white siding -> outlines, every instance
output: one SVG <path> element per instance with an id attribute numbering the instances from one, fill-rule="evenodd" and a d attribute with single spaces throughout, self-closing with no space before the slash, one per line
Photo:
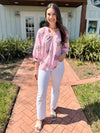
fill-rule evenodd
<path id="1" fill-rule="evenodd" d="M 88 0 L 87 11 L 86 15 L 86 19 L 90 18 L 93 19 L 100 19 L 100 8 L 92 5 L 91 0 Z"/>
<path id="2" fill-rule="evenodd" d="M 1 29 L 0 38 L 4 39 L 7 35 L 6 26 L 6 19 L 4 18 L 6 18 L 5 14 L 5 10 L 1 5 L 0 8 L 0 27 Z"/>
<path id="3" fill-rule="evenodd" d="M 69 38 L 74 40 L 78 38 L 79 36 L 80 29 L 80 25 L 81 11 L 81 6 L 77 8 L 61 8 L 61 13 L 65 12 L 69 12 L 67 13 L 72 12 L 72 18 L 69 18 L 68 16 L 68 24 L 66 25 L 69 32 Z"/>
<path id="4" fill-rule="evenodd" d="M 0 8 L 0 41 L 2 37 L 2 29 L 1 24 L 2 26 L 1 21 L 1 5 Z"/>
<path id="5" fill-rule="evenodd" d="M 100 8 L 93 5 L 92 6 L 91 0 L 88 0 L 87 10 L 86 15 L 87 24 L 86 25 L 86 34 L 88 34 L 89 22 L 90 21 L 95 21 L 93 20 L 97 21 L 97 28 L 96 35 L 97 33 L 100 37 Z"/>
<path id="6" fill-rule="evenodd" d="M 81 13 L 82 7 L 81 6 L 77 8 L 75 19 L 75 30 L 74 34 L 75 38 L 74 39 L 78 38 L 80 33 L 80 29 L 81 17 Z"/>
<path id="7" fill-rule="evenodd" d="M 100 8 L 96 7 L 92 5 L 87 5 L 87 8 L 86 19 L 90 18 L 95 19 L 97 18 L 98 20 L 100 17 Z"/>
<path id="8" fill-rule="evenodd" d="M 1 30 L 0 35 L 0 39 L 4 39 L 9 37 L 10 36 L 14 37 L 15 36 L 21 36 L 21 27 L 20 20 L 20 16 L 15 16 L 15 12 L 14 8 L 7 6 L 9 7 L 5 6 L 0 6 L 0 32 Z"/>
<path id="9" fill-rule="evenodd" d="M 21 14 L 21 12 L 37 12 L 36 14 L 38 17 L 39 13 L 40 12 L 41 12 L 44 18 L 45 7 L 37 7 L 29 6 L 31 7 L 27 6 L 0 6 L 0 39 L 4 38 L 8 38 L 10 36 L 21 36 L 22 38 L 21 30 L 22 26 L 21 28 L 21 15 L 19 15 L 20 16 L 15 16 L 15 11 L 19 11 L 20 13 Z M 80 25 L 81 10 L 81 6 L 77 8 L 60 8 L 61 12 L 61 14 L 68 12 L 72 12 L 72 18 L 68 18 L 67 22 L 66 20 L 66 25 L 65 25 L 67 28 L 69 32 L 69 37 L 72 39 L 77 39 L 79 37 Z M 37 24 L 39 23 L 38 21 Z"/>
<path id="10" fill-rule="evenodd" d="M 74 40 L 78 38 L 79 37 L 80 27 L 81 11 L 81 6 L 77 8 L 60 8 L 62 9 L 61 12 L 64 12 L 65 11 L 69 13 L 70 12 L 72 12 L 72 18 L 68 18 L 68 24 L 66 25 L 68 29 L 69 33 L 69 38 Z"/>

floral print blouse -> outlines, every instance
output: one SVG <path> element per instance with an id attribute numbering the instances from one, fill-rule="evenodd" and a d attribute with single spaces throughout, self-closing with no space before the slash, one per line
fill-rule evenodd
<path id="1" fill-rule="evenodd" d="M 36 38 L 34 47 L 33 52 L 33 57 L 34 61 L 40 62 L 39 63 L 39 69 L 44 70 L 50 71 L 57 67 L 57 65 L 59 61 L 56 59 L 63 53 L 68 53 L 69 49 L 69 45 L 68 32 L 66 29 L 65 33 L 66 31 L 66 42 L 63 47 L 61 44 L 61 37 L 60 30 L 58 29 L 55 34 L 56 35 L 52 35 L 50 32 L 48 27 L 44 27 L 42 28 L 41 28 L 38 30 Z"/>

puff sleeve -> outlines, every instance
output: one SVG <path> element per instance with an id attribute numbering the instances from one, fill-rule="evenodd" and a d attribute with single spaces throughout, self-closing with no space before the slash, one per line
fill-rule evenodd
<path id="1" fill-rule="evenodd" d="M 39 30 L 37 33 L 35 42 L 32 55 L 33 55 L 33 60 L 39 62 L 40 62 L 41 58 L 40 60 L 41 48 L 41 40 L 39 34 Z"/>
<path id="2" fill-rule="evenodd" d="M 68 31 L 67 30 L 65 31 L 66 35 L 66 41 L 64 45 L 61 50 L 62 55 L 64 53 L 68 53 L 69 49 L 69 42 Z"/>

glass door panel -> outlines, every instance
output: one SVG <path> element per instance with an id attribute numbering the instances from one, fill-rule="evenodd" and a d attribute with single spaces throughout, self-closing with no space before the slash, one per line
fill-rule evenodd
<path id="1" fill-rule="evenodd" d="M 34 17 L 25 17 L 25 24 L 26 28 L 25 26 L 26 30 L 26 37 L 30 39 L 33 38 L 34 38 Z"/>

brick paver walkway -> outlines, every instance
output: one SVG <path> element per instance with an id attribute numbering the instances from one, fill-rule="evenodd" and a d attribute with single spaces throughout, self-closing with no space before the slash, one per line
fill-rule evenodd
<path id="1" fill-rule="evenodd" d="M 65 65 L 65 71 L 61 85 L 60 94 L 57 106 L 57 120 L 51 123 L 49 116 L 50 116 L 50 102 L 51 80 L 48 87 L 47 96 L 47 118 L 45 119 L 41 133 L 93 133 L 82 110 L 74 93 L 71 87 L 72 84 L 78 84 L 82 83 L 80 80 L 66 61 L 64 61 Z M 37 84 L 34 78 L 33 73 L 34 69 L 34 65 L 32 59 L 33 58 L 25 58 L 23 62 L 16 74 L 16 75 L 13 81 L 17 84 L 21 86 L 15 105 L 12 112 L 11 118 L 7 127 L 6 132 L 7 133 L 35 133 L 34 128 L 36 121 L 36 104 L 37 88 Z M 97 77 L 96 80 L 100 80 L 100 77 Z M 83 84 L 85 81 L 83 80 Z M 93 81 L 92 79 L 91 82 Z"/>

